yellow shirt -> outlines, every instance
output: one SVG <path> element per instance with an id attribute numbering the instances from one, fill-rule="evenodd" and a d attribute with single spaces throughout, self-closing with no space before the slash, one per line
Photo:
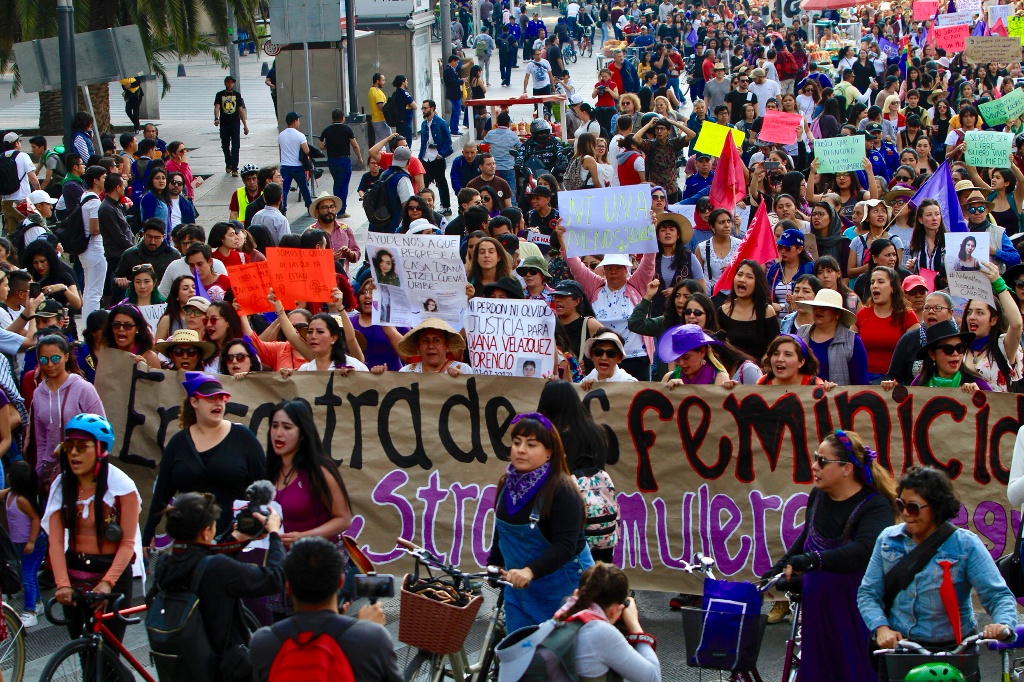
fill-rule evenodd
<path id="1" fill-rule="evenodd" d="M 383 112 L 378 104 L 382 105 L 387 101 L 387 97 L 381 88 L 371 87 L 368 96 L 371 113 L 371 122 L 385 122 L 385 117 Z"/>

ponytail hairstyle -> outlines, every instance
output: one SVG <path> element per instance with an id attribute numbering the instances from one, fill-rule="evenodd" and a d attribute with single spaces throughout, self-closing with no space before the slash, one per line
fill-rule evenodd
<path id="1" fill-rule="evenodd" d="M 862 438 L 856 433 L 852 431 L 837 430 L 826 436 L 823 442 L 827 443 L 835 455 L 840 455 L 849 461 L 853 466 L 853 475 L 858 482 L 882 495 L 889 502 L 895 516 L 896 485 L 892 475 L 877 461 L 877 455 L 870 447 L 865 445 Z"/>
<path id="2" fill-rule="evenodd" d="M 558 619 L 564 621 L 575 614 L 589 609 L 594 603 L 606 611 L 611 606 L 624 603 L 629 596 L 629 587 L 628 578 L 623 570 L 612 564 L 597 562 L 584 572 L 579 583 L 578 596 L 570 607 L 558 615 Z"/>
<path id="3" fill-rule="evenodd" d="M 196 541 L 203 530 L 215 524 L 220 517 L 221 510 L 214 497 L 211 493 L 188 492 L 176 496 L 174 502 L 165 509 L 162 514 L 166 519 L 166 530 L 169 536 L 177 542 L 183 542 L 187 543 Z"/>

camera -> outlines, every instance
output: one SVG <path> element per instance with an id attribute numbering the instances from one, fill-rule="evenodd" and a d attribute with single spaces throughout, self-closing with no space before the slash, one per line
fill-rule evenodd
<path id="1" fill-rule="evenodd" d="M 113 519 L 107 521 L 104 531 L 104 539 L 108 542 L 115 544 L 119 544 L 123 537 L 123 531 L 120 525 Z"/>
<path id="2" fill-rule="evenodd" d="M 364 598 L 374 601 L 378 599 L 391 598 L 395 597 L 394 575 L 360 574 L 355 576 L 355 584 L 354 595 L 355 599 Z"/>
<path id="3" fill-rule="evenodd" d="M 428 149 L 436 149 L 437 147 L 437 145 L 433 143 L 429 143 L 428 145 Z"/>

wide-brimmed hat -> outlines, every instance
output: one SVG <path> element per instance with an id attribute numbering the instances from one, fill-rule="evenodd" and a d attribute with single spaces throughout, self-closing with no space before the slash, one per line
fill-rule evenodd
<path id="1" fill-rule="evenodd" d="M 1024 263 L 1012 266 L 1006 269 L 1002 275 L 1002 277 L 1007 286 L 1013 289 L 1015 280 L 1024 276 Z"/>
<path id="2" fill-rule="evenodd" d="M 947 91 L 940 89 L 936 89 L 929 94 L 927 98 L 927 102 L 932 105 L 933 105 L 940 100 L 945 99 L 948 95 Z"/>
<path id="3" fill-rule="evenodd" d="M 926 359 L 928 351 L 932 350 L 943 341 L 953 338 L 959 338 L 968 344 L 972 343 L 976 338 L 976 334 L 968 331 L 960 331 L 953 320 L 947 320 L 937 323 L 926 329 L 926 335 L 927 343 L 917 352 L 917 359 Z"/>
<path id="4" fill-rule="evenodd" d="M 856 323 L 856 315 L 843 305 L 843 297 L 841 293 L 832 289 L 822 288 L 816 294 L 814 299 L 810 301 L 799 301 L 795 304 L 809 312 L 813 312 L 813 308 L 824 308 L 836 310 L 841 313 L 840 317 L 840 321 L 845 327 L 850 327 Z"/>
<path id="5" fill-rule="evenodd" d="M 335 202 L 336 208 L 340 209 L 342 202 L 339 198 L 324 191 L 319 194 L 311 203 L 308 209 L 309 216 L 317 220 L 318 216 L 318 207 L 319 203 L 325 200 L 331 200 Z"/>
<path id="6" fill-rule="evenodd" d="M 658 355 L 663 362 L 669 363 L 676 360 L 688 352 L 707 345 L 723 345 L 718 341 L 705 333 L 701 327 L 695 324 L 686 324 L 672 327 L 660 337 L 657 348 Z"/>
<path id="7" fill-rule="evenodd" d="M 483 296 L 489 299 L 495 290 L 500 290 L 506 293 L 510 297 L 514 299 L 524 299 L 524 294 L 522 288 L 519 282 L 515 277 L 507 276 L 503 276 L 496 281 L 483 287 Z"/>
<path id="8" fill-rule="evenodd" d="M 460 357 L 466 348 L 464 338 L 446 322 L 440 318 L 432 317 L 424 320 L 404 335 L 397 347 L 399 354 L 407 357 L 419 354 L 417 346 L 419 336 L 423 331 L 430 330 L 440 331 L 446 335 L 448 342 L 449 352 L 456 357 Z"/>
<path id="9" fill-rule="evenodd" d="M 954 189 L 958 196 L 962 192 L 974 191 L 983 192 L 987 191 L 985 189 L 974 185 L 971 180 L 961 180 L 954 185 Z"/>
<path id="10" fill-rule="evenodd" d="M 190 329 L 180 329 L 175 331 L 171 337 L 166 340 L 155 343 L 156 350 L 163 355 L 167 356 L 170 349 L 175 346 L 184 345 L 190 345 L 195 347 L 202 353 L 204 361 L 208 360 L 216 354 L 217 350 L 216 345 L 210 342 L 202 341 L 197 331 Z"/>
<path id="11" fill-rule="evenodd" d="M 973 191 L 964 202 L 964 205 L 977 204 L 981 203 L 986 205 L 991 212 L 993 210 L 995 205 L 993 201 L 989 201 L 982 191 Z"/>
<path id="12" fill-rule="evenodd" d="M 883 200 L 881 199 L 870 199 L 862 202 L 865 206 L 864 220 L 867 220 L 867 215 L 870 209 L 880 205 L 884 206 L 887 212 L 887 220 L 892 219 L 892 207 Z"/>
<path id="13" fill-rule="evenodd" d="M 619 266 L 626 267 L 628 271 L 632 272 L 632 263 L 628 255 L 622 254 L 607 254 L 602 257 L 601 265 L 602 267 L 613 266 Z"/>
<path id="14" fill-rule="evenodd" d="M 663 222 L 671 222 L 675 224 L 679 231 L 679 241 L 685 244 L 691 242 L 693 235 L 693 229 L 691 221 L 684 215 L 676 213 L 665 212 L 655 215 L 654 222 L 655 227 Z"/>
<path id="15" fill-rule="evenodd" d="M 549 278 L 552 276 L 548 270 L 546 259 L 540 256 L 527 256 L 515 271 L 521 276 L 525 276 L 528 269 L 538 269 L 544 277 Z"/>
<path id="16" fill-rule="evenodd" d="M 611 343 L 616 346 L 621 354 L 624 355 L 624 349 L 622 341 L 618 334 L 612 331 L 606 331 L 606 332 L 590 338 L 585 341 L 581 350 L 583 356 L 588 358 L 594 344 L 602 342 Z"/>
<path id="17" fill-rule="evenodd" d="M 185 373 L 185 379 L 181 383 L 188 397 L 210 397 L 218 395 L 222 395 L 231 396 L 230 392 L 225 389 L 217 377 L 213 375 L 202 372 L 192 372 L 190 371 Z"/>
<path id="18" fill-rule="evenodd" d="M 900 183 L 885 193 L 882 197 L 883 201 L 891 205 L 897 198 L 911 198 L 916 192 L 913 188 L 907 185 Z"/>

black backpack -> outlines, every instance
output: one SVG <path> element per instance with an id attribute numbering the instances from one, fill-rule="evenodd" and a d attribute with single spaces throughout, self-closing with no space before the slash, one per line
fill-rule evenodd
<path id="1" fill-rule="evenodd" d="M 396 127 L 404 123 L 406 107 L 402 102 L 402 98 L 398 95 L 400 90 L 396 89 L 392 96 L 386 102 L 383 108 L 383 112 L 387 125 L 391 127 Z M 412 140 L 406 141 L 411 144 Z"/>
<path id="2" fill-rule="evenodd" d="M 11 195 L 17 193 L 20 189 L 24 174 L 19 176 L 18 172 L 17 159 L 18 155 L 24 152 L 16 151 L 12 153 L 3 153 L 0 157 L 0 195 Z"/>
<path id="3" fill-rule="evenodd" d="M 0 526 L 0 591 L 8 595 L 12 595 L 22 590 L 22 579 L 21 554 L 14 545 L 6 529 Z"/>
<path id="4" fill-rule="evenodd" d="M 83 204 L 95 198 L 91 197 L 79 201 L 78 205 L 67 214 L 52 230 L 65 251 L 71 255 L 81 255 L 87 248 L 92 237 L 86 233 L 81 214 Z M 95 200 L 100 200 L 96 196 Z"/>
<path id="5" fill-rule="evenodd" d="M 370 230 L 376 232 L 394 232 L 393 225 L 394 212 L 399 209 L 398 202 L 392 202 L 391 191 L 395 190 L 397 196 L 397 185 L 402 175 L 409 176 L 403 169 L 392 167 L 387 170 L 368 188 L 363 197 L 363 205 L 364 211 L 370 224 Z M 390 186 L 394 178 L 393 187 Z"/>
<path id="6" fill-rule="evenodd" d="M 157 670 L 159 678 L 163 680 L 188 680 L 192 682 L 214 682 L 217 666 L 217 660 L 200 612 L 198 590 L 204 573 L 214 556 L 206 556 L 199 561 L 191 578 L 189 591 L 158 589 L 147 610 L 146 627 L 150 645 L 150 658 Z"/>

